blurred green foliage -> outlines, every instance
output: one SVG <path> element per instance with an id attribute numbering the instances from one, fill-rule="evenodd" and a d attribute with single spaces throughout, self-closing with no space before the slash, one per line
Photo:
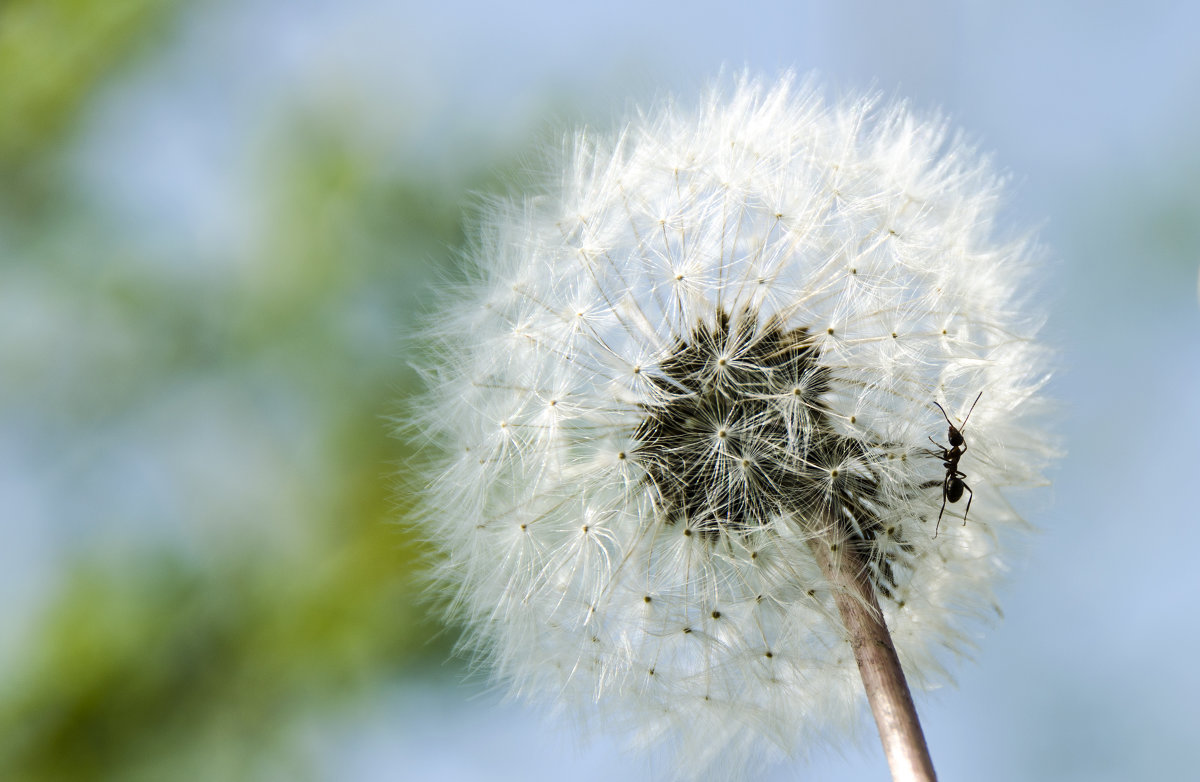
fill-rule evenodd
<path id="1" fill-rule="evenodd" d="M 456 634 L 439 626 L 418 597 L 421 548 L 401 523 L 412 499 L 394 491 L 394 474 L 411 475 L 420 456 L 412 445 L 389 435 L 389 420 L 417 382 L 402 353 L 402 331 L 413 324 L 414 287 L 462 241 L 460 193 L 481 183 L 416 181 L 383 166 L 353 138 L 347 118 L 310 110 L 285 114 L 256 143 L 258 222 L 234 258 L 164 258 L 119 234 L 101 205 L 81 201 L 57 160 L 101 88 L 153 54 L 182 10 L 167 0 L 7 2 L 0 8 L 0 283 L 37 313 L 21 343 L 0 353 L 1 401 L 29 418 L 39 448 L 66 464 L 78 538 L 40 620 L 22 641 L 17 665 L 0 676 L 0 780 L 256 779 L 285 767 L 285 779 L 307 778 L 287 728 L 306 715 L 327 713 L 445 659 Z M 161 510 L 176 537 L 155 532 L 156 491 L 168 497 Z M 117 468 L 140 456 L 154 480 Z M 87 494 L 108 479 L 120 484 L 98 498 Z"/>
<path id="2" fill-rule="evenodd" d="M 47 160 L 69 134 L 82 109 L 98 87 L 139 54 L 146 53 L 178 10 L 178 0 L 5 0 L 0 3 L 0 182 L 5 183 L 0 192 L 5 210 L 21 213 L 43 203 Z"/>

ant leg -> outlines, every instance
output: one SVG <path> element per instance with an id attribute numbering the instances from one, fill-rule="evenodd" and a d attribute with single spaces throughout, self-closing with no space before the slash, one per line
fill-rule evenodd
<path id="1" fill-rule="evenodd" d="M 940 530 L 940 522 L 944 513 L 946 505 L 948 493 L 947 491 L 946 484 L 949 480 L 950 476 L 947 476 L 946 480 L 942 482 L 943 492 L 943 500 L 937 523 L 935 526 L 935 535 L 932 537 L 936 538 L 939 530 Z"/>
<path id="2" fill-rule="evenodd" d="M 965 488 L 969 495 L 968 500 L 966 507 L 964 511 L 964 517 L 963 526 L 965 526 L 967 521 L 967 514 L 969 514 L 970 505 L 973 498 L 973 492 L 969 486 L 964 482 L 962 482 L 963 487 Z"/>
<path id="3" fill-rule="evenodd" d="M 946 455 L 950 449 L 942 447 L 938 442 L 932 440 L 932 437 L 928 437 L 929 440 L 938 450 L 923 449 L 923 453 L 937 459 L 945 460 L 947 457 Z"/>

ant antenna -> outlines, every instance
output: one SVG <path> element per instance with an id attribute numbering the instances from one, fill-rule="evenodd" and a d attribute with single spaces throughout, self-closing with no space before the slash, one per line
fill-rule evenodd
<path id="1" fill-rule="evenodd" d="M 982 389 L 972 404 L 961 426 L 955 428 L 960 432 L 964 429 L 969 418 L 975 407 L 982 395 Z M 945 419 L 950 426 L 954 426 L 943 407 L 935 400 L 933 403 L 942 412 Z"/>
<path id="2" fill-rule="evenodd" d="M 969 410 L 967 415 L 964 419 L 961 427 L 959 427 L 960 432 L 964 429 L 971 414 L 982 395 L 982 390 L 981 390 L 972 404 Z"/>

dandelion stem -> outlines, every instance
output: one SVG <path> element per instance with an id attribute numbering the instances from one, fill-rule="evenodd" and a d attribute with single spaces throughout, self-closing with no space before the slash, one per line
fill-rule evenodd
<path id="1" fill-rule="evenodd" d="M 843 545 L 833 552 L 828 541 L 817 539 L 810 544 L 817 562 L 833 586 L 836 604 L 850 640 L 893 778 L 897 782 L 934 782 L 936 777 L 906 680 L 862 558 L 851 546 Z"/>

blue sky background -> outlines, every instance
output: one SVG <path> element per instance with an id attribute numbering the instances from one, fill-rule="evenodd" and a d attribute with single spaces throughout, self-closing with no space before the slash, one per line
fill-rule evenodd
<path id="1" fill-rule="evenodd" d="M 257 0 L 203 4 L 187 14 L 165 53 L 109 90 L 91 114 L 71 159 L 82 191 L 104 202 L 131 244 L 179 258 L 181 276 L 241 275 L 256 221 L 256 147 L 285 104 L 353 116 L 352 132 L 384 167 L 431 176 L 453 191 L 470 171 L 515 151 L 536 158 L 537 145 L 582 122 L 610 128 L 631 105 L 669 92 L 691 95 L 724 68 L 817 70 L 834 90 L 871 87 L 947 113 L 1013 174 L 1008 215 L 1016 226 L 1035 224 L 1050 252 L 1046 276 L 1047 338 L 1060 348 L 1061 366 L 1051 391 L 1061 402 L 1060 430 L 1067 453 L 1049 488 L 1019 500 L 1040 533 L 1029 541 L 1001 595 L 1006 618 L 981 639 L 975 659 L 960 666 L 958 687 L 917 698 L 936 767 L 945 780 L 1107 780 L 1185 778 L 1195 767 L 1192 746 L 1200 732 L 1200 674 L 1193 651 L 1200 643 L 1200 570 L 1191 556 L 1197 521 L 1195 442 L 1200 440 L 1200 45 L 1200 4 L 1063 2 L 770 3 L 442 4 Z M 643 768 L 605 740 L 579 748 L 571 726 L 546 726 L 534 712 L 450 679 L 400 682 L 369 704 L 300 727 L 328 779 L 542 780 L 636 778 Z M 0 440 L 6 502 L 0 585 L 12 598 L 11 625 L 36 612 L 41 591 L 72 546 L 122 548 L 122 537 L 159 536 L 184 546 L 197 533 L 170 488 L 148 493 L 135 472 L 79 468 L 76 497 L 63 499 L 59 464 L 31 458 L 19 445 L 18 413 L 9 411 Z M 885 779 L 887 770 L 867 722 L 861 750 L 820 752 L 811 764 L 780 770 L 777 779 Z M 161 524 L 74 528 L 75 509 L 90 503 L 144 505 Z M 403 306 L 381 333 L 405 333 L 417 311 Z M 433 277 L 417 267 L 407 301 L 417 304 Z M 230 258 L 228 268 L 188 265 L 200 256 Z M 181 444 L 203 459 L 203 437 Z M 395 348 L 378 361 L 403 361 Z M 226 489 L 233 476 L 213 475 Z"/>

